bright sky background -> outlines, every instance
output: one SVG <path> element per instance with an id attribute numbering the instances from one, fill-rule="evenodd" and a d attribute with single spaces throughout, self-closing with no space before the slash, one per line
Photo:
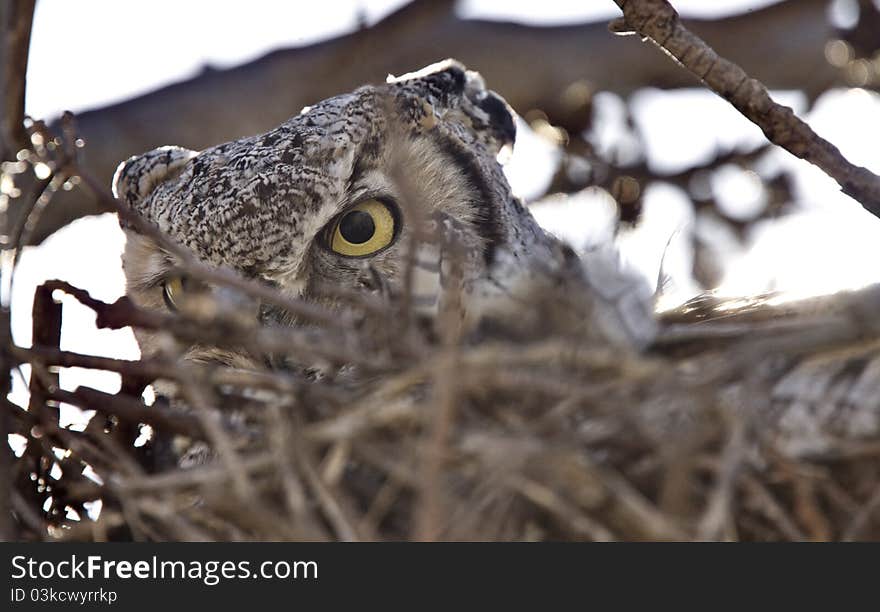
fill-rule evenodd
<path id="1" fill-rule="evenodd" d="M 51 117 L 66 109 L 79 111 L 119 101 L 195 74 L 207 64 L 222 68 L 247 61 L 280 47 L 305 44 L 353 29 L 360 15 L 372 23 L 403 3 L 399 0 L 325 0 L 313 3 L 241 0 L 152 0 L 148 3 L 111 0 L 40 0 L 37 4 L 28 77 L 27 112 L 36 117 Z M 629 262 L 655 280 L 660 262 L 676 277 L 681 298 L 694 289 L 687 278 L 691 255 L 683 237 L 692 229 L 711 233 L 727 259 L 726 291 L 749 293 L 776 287 L 807 294 L 860 286 L 879 279 L 872 262 L 880 261 L 880 222 L 864 212 L 819 171 L 778 150 L 765 159 L 765 167 L 797 167 L 797 201 L 804 212 L 776 223 L 758 225 L 745 250 L 718 230 L 711 217 L 695 218 L 684 194 L 671 187 L 653 187 L 646 196 L 644 222 L 619 240 Z M 717 148 L 754 146 L 763 141 L 762 133 L 714 95 L 698 90 L 668 92 L 645 90 L 633 96 L 635 118 L 644 135 L 650 163 L 659 170 L 674 171 L 708 158 Z M 113 216 L 82 219 L 48 239 L 43 246 L 24 251 L 13 294 L 13 332 L 17 343 L 30 344 L 30 304 L 35 286 L 49 278 L 62 278 L 91 291 L 96 297 L 110 301 L 122 294 L 124 286 L 119 258 L 124 240 Z M 806 119 L 854 161 L 880 173 L 880 97 L 861 90 L 838 91 L 822 96 Z M 464 0 L 457 9 L 465 16 L 548 24 L 612 17 L 619 13 L 611 0 L 572 0 L 512 1 Z M 613 202 L 600 194 L 586 195 L 534 211 L 544 225 L 580 247 L 606 237 L 614 214 Z M 66 302 L 62 349 L 132 358 L 139 354 L 130 331 L 95 331 L 91 311 Z M 527 197 L 541 191 L 557 163 L 552 147 L 524 128 L 506 171 L 516 191 Z M 731 210 L 747 216 L 755 204 L 755 177 L 730 167 L 717 180 Z M 771 4 L 770 0 L 675 0 L 681 14 L 711 17 Z M 62 373 L 62 387 L 86 384 L 112 392 L 119 388 L 117 375 L 69 370 Z M 612 138 L 622 130 L 622 101 L 607 94 L 599 104 L 603 134 Z M 802 96 L 783 92 L 776 97 L 802 111 Z M 27 392 L 17 380 L 13 400 L 23 401 Z M 69 410 L 64 418 L 77 418 Z"/>
<path id="2" fill-rule="evenodd" d="M 271 0 L 185 0 L 152 0 L 142 3 L 113 0 L 40 0 L 37 4 L 29 63 L 27 101 L 28 112 L 37 117 L 50 117 L 64 110 L 80 111 L 129 98 L 165 84 L 193 76 L 205 66 L 227 67 L 248 61 L 281 47 L 302 45 L 341 34 L 355 28 L 361 15 L 371 24 L 407 2 L 403 0 L 326 0 L 308 3 Z M 554 24 L 615 17 L 620 12 L 611 0 L 461 0 L 457 11 L 468 18 L 504 19 L 536 24 Z M 711 17 L 772 4 L 771 0 L 676 0 L 675 5 L 683 15 Z M 63 55 L 65 69 L 58 70 L 59 52 Z"/>

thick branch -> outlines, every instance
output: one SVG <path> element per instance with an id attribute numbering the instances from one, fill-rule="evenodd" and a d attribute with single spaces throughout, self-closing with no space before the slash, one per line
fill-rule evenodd
<path id="1" fill-rule="evenodd" d="M 355 355 L 344 350 L 339 337 L 334 346 L 326 336 L 318 338 L 306 331 L 291 327 L 282 328 L 258 327 L 224 315 L 225 313 L 204 313 L 199 317 L 184 313 L 172 314 L 139 308 L 126 295 L 110 304 L 91 297 L 87 291 L 75 287 L 63 281 L 54 280 L 45 282 L 43 286 L 50 291 L 60 290 L 73 297 L 96 313 L 96 326 L 101 329 L 120 329 L 128 326 L 144 329 L 165 331 L 188 343 L 209 345 L 224 348 L 243 349 L 253 355 L 288 355 L 300 350 L 305 353 L 314 352 L 331 363 L 342 364 L 353 363 L 367 370 L 380 369 L 388 365 L 381 359 Z M 344 330 L 340 330 L 336 335 L 341 335 Z"/>
<path id="2" fill-rule="evenodd" d="M 2 99 L 2 113 L 0 113 L 0 160 L 13 159 L 15 152 L 26 145 L 26 134 L 23 123 L 24 118 L 25 82 L 32 20 L 35 6 L 35 0 L 16 0 L 0 3 L 0 67 L 0 99 Z"/>
<path id="3" fill-rule="evenodd" d="M 202 427 L 194 416 L 187 414 L 174 414 L 149 406 L 138 400 L 121 394 L 111 394 L 80 385 L 75 391 L 56 389 L 47 395 L 48 398 L 58 402 L 65 402 L 85 410 L 93 410 L 106 415 L 112 415 L 129 424 L 146 423 L 167 431 L 202 439 L 204 435 Z"/>
<path id="4" fill-rule="evenodd" d="M 4 402 L 0 402 L 0 541 L 13 541 L 17 539 L 17 530 L 12 516 L 11 497 L 14 491 L 14 458 L 7 442 L 8 435 L 14 432 L 12 428 L 12 417 L 9 413 Z M 0 397 L 6 398 L 11 389 L 11 359 L 3 349 L 0 353 Z M 0 342 L 4 348 L 11 344 L 8 309 L 1 309 L 0 314 Z"/>
<path id="5" fill-rule="evenodd" d="M 789 108 L 773 101 L 764 85 L 756 79 L 751 77 L 738 65 L 722 57 L 699 37 L 682 25 L 674 8 L 665 0 L 615 0 L 623 12 L 624 26 L 651 40 L 693 74 L 701 79 L 705 85 L 732 104 L 737 110 L 763 130 L 768 139 L 798 157 L 814 164 L 839 183 L 844 193 L 851 196 L 876 216 L 880 216 L 880 177 L 865 168 L 850 163 L 834 145 L 819 136 Z M 779 37 L 784 39 L 786 32 L 778 32 Z"/>
<path id="6" fill-rule="evenodd" d="M 0 161 L 14 159 L 15 153 L 27 143 L 24 127 L 24 113 L 25 79 L 32 19 L 36 0 L 0 1 L 0 106 Z M 0 540 L 8 541 L 17 539 L 17 529 L 12 517 L 12 501 L 14 490 L 12 456 L 6 441 L 11 429 L 10 417 L 4 406 L 0 411 Z M 10 390 L 11 360 L 5 350 L 0 353 L 0 397 L 5 398 Z M 11 342 L 10 314 L 7 308 L 0 306 L 0 344 L 5 347 Z M 7 233 L 8 224 L 0 228 L 0 233 Z"/>

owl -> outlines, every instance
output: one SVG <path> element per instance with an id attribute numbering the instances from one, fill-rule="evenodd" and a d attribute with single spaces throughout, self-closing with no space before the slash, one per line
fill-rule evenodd
<path id="1" fill-rule="evenodd" d="M 226 268 L 332 312 L 345 291 L 399 296 L 409 290 L 416 312 L 428 322 L 436 319 L 450 295 L 455 295 L 466 333 L 502 332 L 505 339 L 540 339 L 554 334 L 575 342 L 595 343 L 636 352 L 651 346 L 653 356 L 670 351 L 664 340 L 669 323 L 688 321 L 685 336 L 714 351 L 742 319 L 788 317 L 791 329 L 815 330 L 815 304 L 774 311 L 761 299 L 746 299 L 748 307 L 701 298 L 660 319 L 654 314 L 654 292 L 644 279 L 627 270 L 610 244 L 578 253 L 542 229 L 510 188 L 499 161 L 516 139 L 514 113 L 499 95 L 486 88 L 480 75 L 449 59 L 422 70 L 319 102 L 272 130 L 197 152 L 168 145 L 122 162 L 114 178 L 114 193 L 132 210 L 207 264 Z M 877 360 L 874 354 L 780 361 L 767 374 L 771 397 L 759 420 L 786 443 L 792 454 L 823 452 L 837 439 L 874 437 L 880 429 L 876 398 Z M 228 288 L 210 287 L 180 275 L 180 262 L 149 237 L 123 223 L 127 238 L 123 261 L 129 298 L 144 308 L 179 311 L 206 295 L 228 299 Z M 291 356 L 252 355 L 243 350 L 196 345 L 179 347 L 184 359 L 248 368 L 269 363 L 280 368 L 307 366 Z M 263 326 L 301 326 L 296 316 L 273 304 L 250 304 L 244 313 Z M 161 333 L 135 330 L 144 356 L 151 356 L 167 347 Z M 760 340 L 760 327 L 743 326 L 747 336 Z M 731 380 L 728 390 L 733 398 L 745 383 Z M 846 310 L 845 304 L 832 296 L 833 308 Z M 649 406 L 645 414 L 661 414 L 665 409 Z M 658 395 L 645 404 L 666 402 Z M 677 399 L 669 409 L 681 409 Z"/>
<path id="2" fill-rule="evenodd" d="M 654 313 L 654 291 L 644 279 L 627 270 L 611 244 L 579 253 L 542 229 L 510 188 L 499 162 L 515 141 L 515 115 L 500 96 L 486 88 L 480 75 L 449 59 L 422 70 L 319 102 L 269 132 L 215 146 L 200 152 L 168 145 L 121 163 L 114 179 L 114 193 L 126 206 L 209 265 L 226 268 L 332 313 L 344 294 L 410 295 L 412 306 L 428 325 L 435 324 L 454 295 L 465 335 L 500 333 L 505 340 L 561 337 L 575 344 L 596 343 L 636 354 L 650 348 L 650 357 L 675 361 L 682 348 L 669 345 L 669 326 L 685 321 L 684 338 L 701 345 L 683 352 L 706 355 L 706 364 L 725 363 L 724 350 L 738 333 L 745 343 L 766 339 L 752 348 L 754 370 L 769 395 L 754 403 L 755 379 L 719 379 L 717 392 L 724 402 L 754 416 L 764 437 L 777 439 L 777 448 L 790 455 L 829 453 L 842 440 L 874 440 L 880 431 L 880 412 L 877 408 L 878 359 L 876 353 L 773 358 L 776 313 L 761 300 L 745 300 L 754 306 L 694 302 L 677 311 L 683 321 Z M 229 287 L 211 287 L 180 274 L 182 263 L 148 236 L 123 222 L 127 238 L 123 261 L 129 298 L 145 309 L 185 310 L 207 295 L 229 301 Z M 638 416 L 671 440 L 690 417 L 686 388 L 644 393 Z M 176 345 L 183 359 L 241 367 L 310 368 L 298 355 L 254 355 L 242 349 Z M 249 304 L 243 312 L 261 326 L 300 326 L 305 324 L 276 304 Z M 169 339 L 156 331 L 135 330 L 146 357 L 166 351 Z M 207 449 L 186 445 L 176 460 L 184 467 L 206 461 Z M 815 333 L 826 319 L 808 316 L 793 335 Z M 767 328 L 738 324 L 756 312 L 770 314 Z M 684 362 L 699 377 L 699 358 Z M 779 316 L 802 318 L 796 307 Z"/>
<path id="3" fill-rule="evenodd" d="M 499 95 L 486 88 L 480 75 L 449 59 L 422 70 L 319 102 L 269 132 L 219 145 L 199 152 L 168 145 L 121 163 L 114 179 L 115 196 L 207 264 L 226 267 L 297 298 L 332 309 L 336 300 L 326 288 L 398 294 L 404 290 L 408 261 L 413 265 L 412 299 L 420 315 L 430 318 L 440 311 L 454 268 L 465 325 L 474 330 L 488 320 L 516 334 L 545 334 L 551 321 L 564 320 L 593 339 L 624 347 L 643 347 L 654 334 L 652 291 L 642 279 L 625 270 L 610 246 L 579 254 L 540 228 L 525 205 L 511 191 L 499 161 L 515 141 L 514 113 Z M 177 274 L 178 262 L 151 239 L 124 225 L 128 239 L 123 258 L 128 295 L 143 308 L 181 309 L 192 294 L 211 290 Z M 246 367 L 254 358 L 241 352 L 187 346 L 186 358 Z M 253 309 L 262 324 L 297 325 L 296 318 L 265 303 Z M 158 351 L 158 335 L 138 330 L 138 339 L 145 356 Z"/>

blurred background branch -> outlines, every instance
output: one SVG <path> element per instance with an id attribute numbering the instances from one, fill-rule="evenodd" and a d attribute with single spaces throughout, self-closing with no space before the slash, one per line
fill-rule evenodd
<path id="1" fill-rule="evenodd" d="M 817 134 L 789 108 L 774 101 L 770 96 L 765 85 L 748 75 L 740 66 L 720 55 L 709 45 L 682 25 L 677 12 L 667 0 L 615 0 L 625 15 L 618 25 L 624 34 L 634 33 L 651 40 L 661 49 L 670 55 L 714 92 L 726 100 L 751 121 L 760 127 L 770 141 L 800 158 L 813 163 L 838 182 L 842 190 L 861 204 L 867 210 L 876 216 L 880 216 L 880 178 L 865 167 L 856 166 L 846 159 L 837 147 Z"/>
<path id="2" fill-rule="evenodd" d="M 606 21 L 558 26 L 536 26 L 468 19 L 457 16 L 453 1 L 415 0 L 372 26 L 320 43 L 273 52 L 253 62 L 225 70 L 206 69 L 199 76 L 133 99 L 77 115 L 80 131 L 87 144 L 83 162 L 98 180 L 108 184 L 118 162 L 130 156 L 170 142 L 196 150 L 271 128 L 309 104 L 369 82 L 382 81 L 388 73 L 400 74 L 449 56 L 477 69 L 522 116 L 538 108 L 550 123 L 576 135 L 590 123 L 589 100 L 599 90 L 626 96 L 643 87 L 676 88 L 698 85 L 698 80 L 649 48 L 609 35 Z M 841 71 L 827 62 L 823 51 L 836 32 L 826 17 L 827 0 L 789 0 L 758 10 L 718 20 L 685 19 L 686 26 L 712 42 L 719 53 L 741 65 L 772 89 L 802 89 L 812 98 L 833 85 L 844 83 Z M 75 190 L 59 194 L 42 214 L 29 239 L 35 244 L 78 217 L 101 212 L 87 193 Z"/>

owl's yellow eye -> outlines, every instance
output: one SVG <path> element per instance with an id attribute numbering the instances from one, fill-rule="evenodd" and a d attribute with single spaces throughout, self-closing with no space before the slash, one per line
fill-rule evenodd
<path id="1" fill-rule="evenodd" d="M 163 282 L 163 298 L 167 307 L 171 310 L 178 310 L 182 302 L 185 289 L 185 278 L 178 276 L 167 279 Z"/>
<path id="2" fill-rule="evenodd" d="M 395 217 L 387 204 L 377 199 L 369 199 L 358 204 L 343 214 L 333 226 L 329 242 L 331 250 L 342 255 L 355 257 L 369 255 L 378 251 L 390 244 L 395 234 Z"/>

